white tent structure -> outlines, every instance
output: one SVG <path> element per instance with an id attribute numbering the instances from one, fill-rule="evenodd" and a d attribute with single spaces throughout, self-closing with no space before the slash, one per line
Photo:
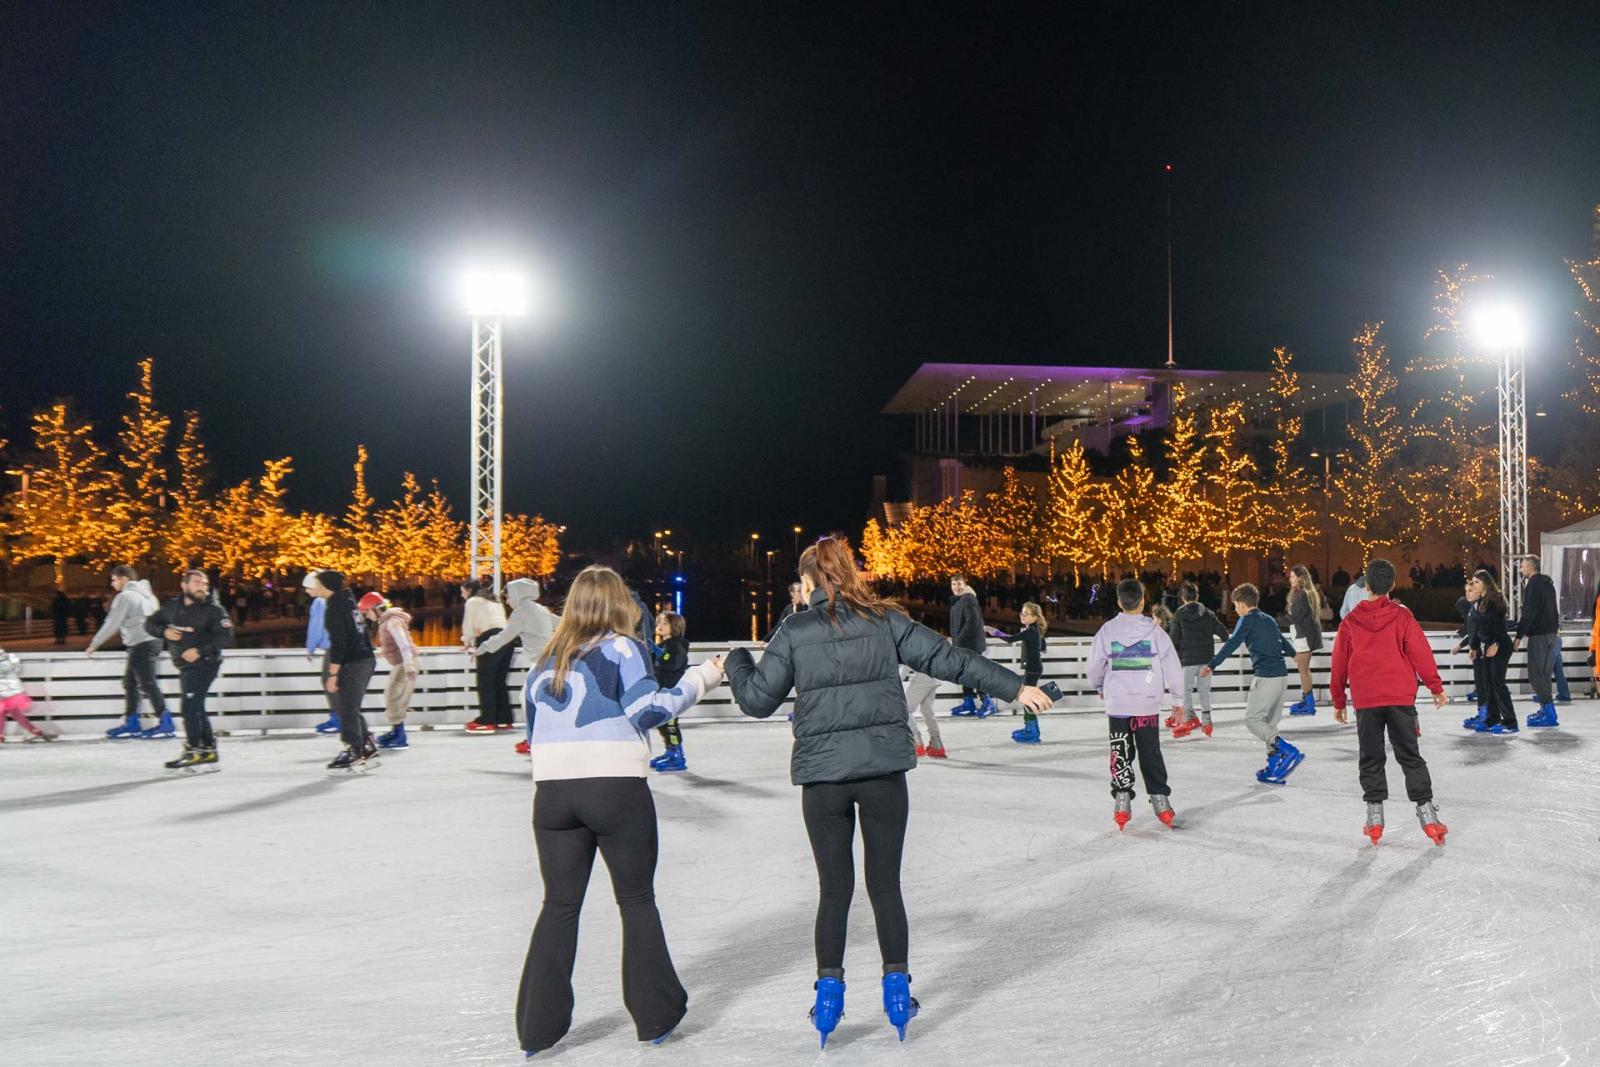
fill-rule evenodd
<path id="1" fill-rule="evenodd" d="M 1557 590 L 1559 615 L 1563 624 L 1592 623 L 1597 595 L 1600 591 L 1600 516 L 1594 516 L 1571 525 L 1541 534 L 1541 569 L 1550 576 Z"/>

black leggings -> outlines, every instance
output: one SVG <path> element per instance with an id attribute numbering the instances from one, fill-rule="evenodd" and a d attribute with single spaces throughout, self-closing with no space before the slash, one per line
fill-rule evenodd
<path id="1" fill-rule="evenodd" d="M 479 709 L 478 723 L 486 725 L 513 725 L 514 717 L 507 682 L 515 645 L 511 643 L 492 653 L 478 653 L 475 662 L 475 674 Z M 480 635 L 477 641 L 478 646 L 499 632 L 501 628 L 493 628 Z"/>
<path id="2" fill-rule="evenodd" d="M 571 980 L 577 946 L 579 917 L 597 849 L 604 856 L 621 916 L 623 999 L 641 1041 L 656 1039 L 676 1027 L 686 1012 L 687 996 L 672 965 L 652 888 L 658 848 L 655 808 L 647 782 L 637 777 L 542 781 L 537 784 L 533 813 L 534 833 L 544 887 L 543 905 L 534 928 L 517 998 L 518 1036 L 524 1051 L 539 1051 L 553 1046 L 570 1028 L 574 997 Z"/>
<path id="3" fill-rule="evenodd" d="M 910 803 L 904 771 L 877 777 L 837 783 L 806 784 L 802 790 L 802 809 L 818 872 L 819 900 L 815 923 L 815 951 L 819 977 L 842 977 L 850 906 L 855 882 L 852 850 L 859 807 L 867 889 L 875 917 L 880 951 L 885 973 L 907 970 L 909 931 L 900 885 L 900 871 Z"/>

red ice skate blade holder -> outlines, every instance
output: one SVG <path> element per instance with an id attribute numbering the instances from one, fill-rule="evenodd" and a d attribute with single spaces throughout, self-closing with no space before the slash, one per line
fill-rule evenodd
<path id="1" fill-rule="evenodd" d="M 1172 810 L 1158 813 L 1158 819 L 1165 825 L 1171 828 L 1175 814 Z"/>
<path id="2" fill-rule="evenodd" d="M 1373 846 L 1376 847 L 1383 833 L 1384 827 L 1380 825 L 1365 827 L 1364 832 L 1370 839 Z"/>
<path id="3" fill-rule="evenodd" d="M 1114 814 L 1114 819 L 1118 826 L 1119 832 L 1123 830 L 1131 818 L 1131 814 L 1126 812 L 1118 812 Z"/>
<path id="4" fill-rule="evenodd" d="M 1424 831 L 1429 838 L 1433 840 L 1436 845 L 1442 847 L 1445 843 L 1444 839 L 1447 832 L 1447 828 L 1444 824 L 1438 823 L 1425 825 Z"/>

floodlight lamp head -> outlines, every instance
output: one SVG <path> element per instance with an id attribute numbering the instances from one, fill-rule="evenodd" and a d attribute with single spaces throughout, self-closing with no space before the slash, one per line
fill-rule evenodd
<path id="1" fill-rule="evenodd" d="M 1495 304 L 1479 308 L 1470 318 L 1474 337 L 1479 347 L 1495 351 L 1501 351 L 1521 347 L 1525 341 L 1525 333 L 1521 315 L 1514 306 L 1507 304 Z"/>
<path id="2" fill-rule="evenodd" d="M 467 313 L 475 318 L 494 318 L 526 315 L 529 310 L 529 287 L 526 277 L 513 268 L 469 269 L 461 275 L 460 288 L 461 302 Z"/>

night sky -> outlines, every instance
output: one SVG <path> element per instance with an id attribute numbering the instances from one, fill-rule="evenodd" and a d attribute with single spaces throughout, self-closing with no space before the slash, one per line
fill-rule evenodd
<path id="1" fill-rule="evenodd" d="M 1177 348 L 1183 366 L 1262 369 L 1274 343 L 1294 347 L 1307 369 L 1346 370 L 1348 339 L 1363 319 L 1387 318 L 1400 356 L 1426 327 L 1434 268 L 1465 260 L 1497 274 L 1536 308 L 1534 357 L 1563 367 L 1570 334 L 1563 256 L 1588 254 L 1590 208 L 1600 197 L 1600 39 L 1595 5 L 1427 5 L 1402 18 L 1331 4 L 1320 17 L 1291 4 L 1247 21 L 1215 5 L 1103 5 L 1097 19 L 1068 7 L 1034 18 L 1003 5 L 962 17 L 919 5 L 701 5 L 499 4 L 74 5 L 12 5 L 0 26 L 0 333 L 6 376 L 0 416 L 15 441 L 32 407 L 71 393 L 102 423 L 117 417 L 141 356 L 154 356 L 163 405 L 200 409 L 221 476 L 236 481 L 268 456 L 293 454 L 295 506 L 342 508 L 356 442 L 370 445 L 375 494 L 392 496 L 404 468 L 441 482 L 466 505 L 469 325 L 449 301 L 450 276 L 476 250 L 521 258 L 542 281 L 547 311 L 507 329 L 509 508 L 542 512 L 591 543 L 667 525 L 695 537 L 748 528 L 860 528 L 872 474 L 892 470 L 891 436 L 878 410 L 919 363 L 930 360 L 1151 365 L 1164 355 L 1163 163 L 1174 162 Z"/>

